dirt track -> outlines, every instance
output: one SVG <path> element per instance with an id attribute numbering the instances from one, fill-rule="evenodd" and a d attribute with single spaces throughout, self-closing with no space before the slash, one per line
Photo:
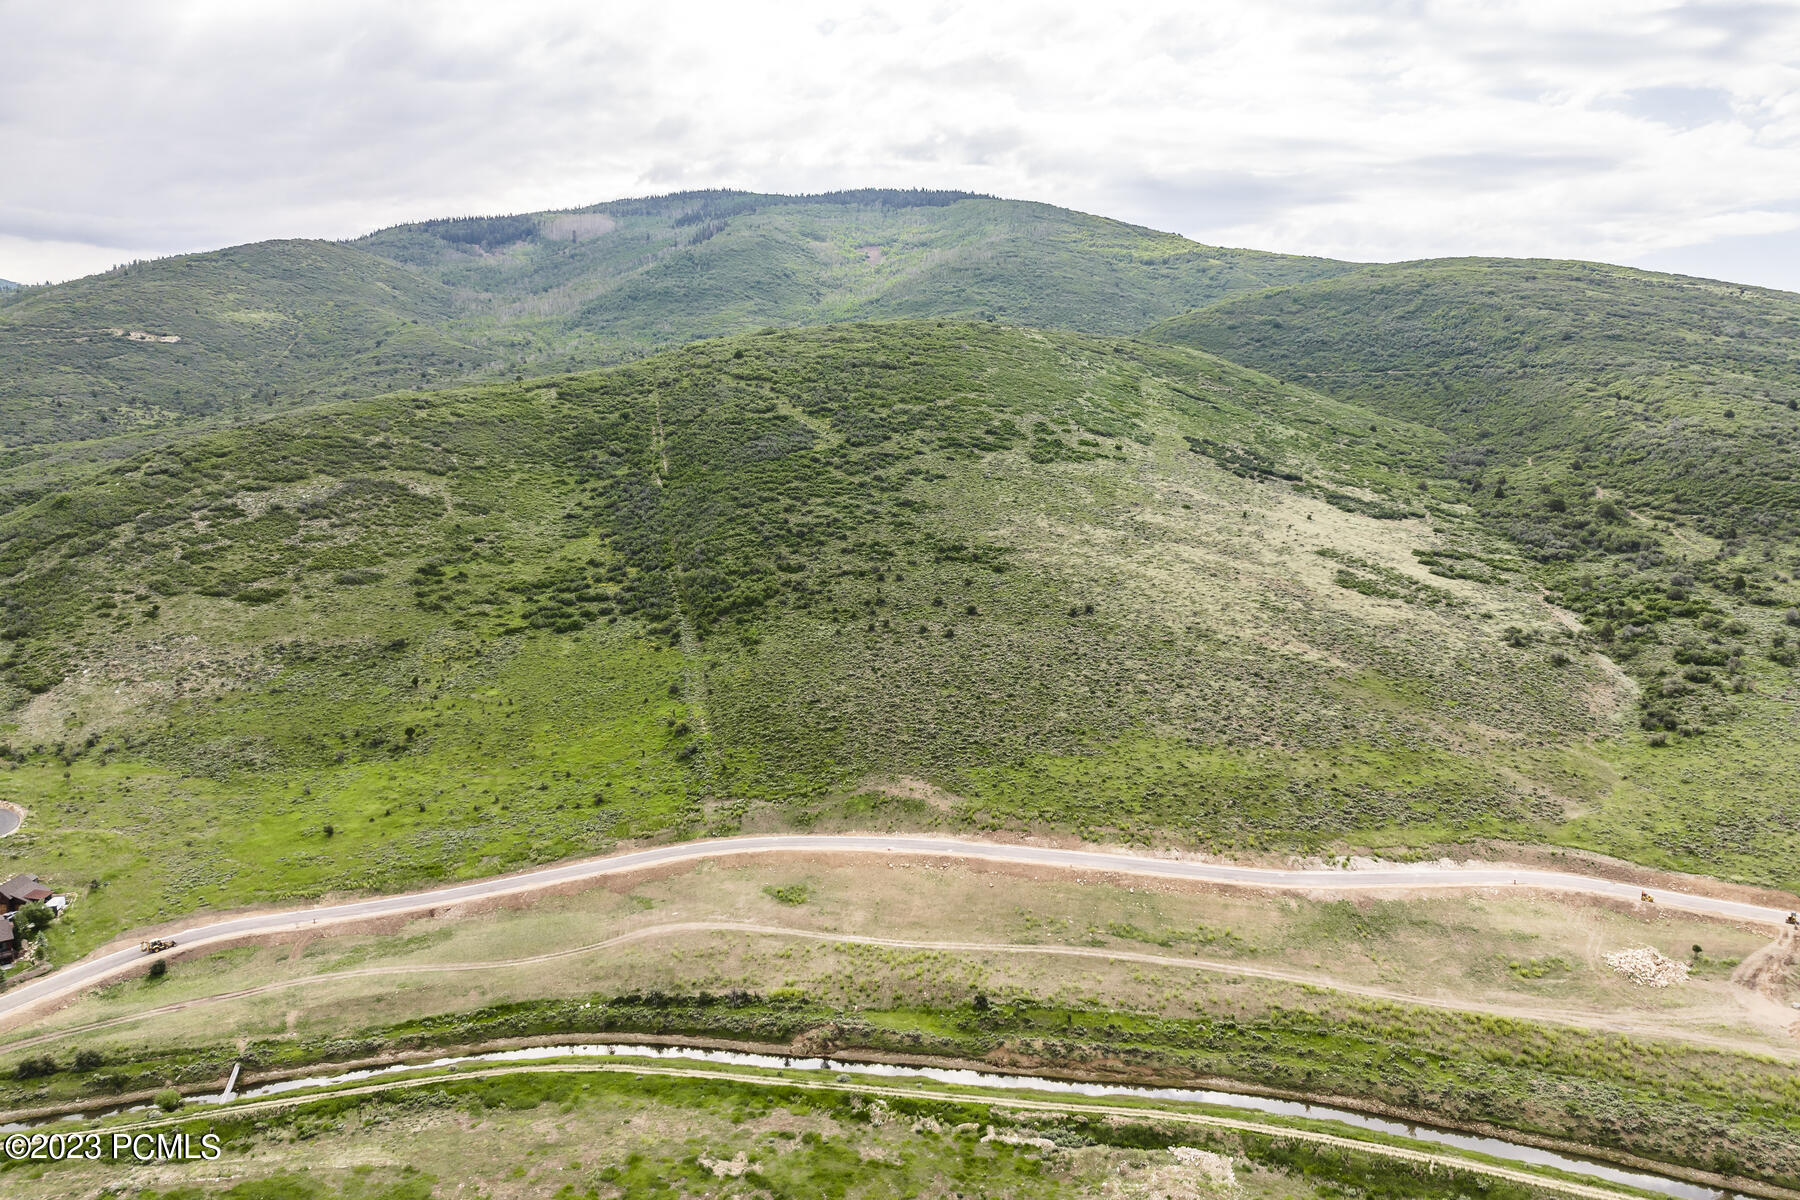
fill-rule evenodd
<path id="1" fill-rule="evenodd" d="M 850 853 L 892 857 L 938 857 L 1004 863 L 1099 874 L 1150 876 L 1270 890 L 1329 893 L 1523 888 L 1637 902 L 1640 889 L 1628 883 L 1565 872 L 1487 864 L 1401 864 L 1354 870 L 1261 868 L 1159 856 L 906 835 L 887 836 L 850 834 L 737 837 L 675 844 L 427 891 L 283 912 L 258 913 L 198 925 L 166 935 L 179 949 L 190 950 L 272 934 L 434 910 L 458 904 L 554 889 L 657 866 L 750 854 Z M 138 968 L 143 954 L 130 946 L 95 955 L 0 996 L 0 1024 Z M 1664 908 L 1767 925 L 1780 932 L 1788 914 L 1782 909 L 1705 895 L 1664 890 L 1655 897 Z"/>
<path id="2" fill-rule="evenodd" d="M 1457 1012 L 1469 1012 L 1644 1036 L 1679 1037 L 1682 1041 L 1753 1053 L 1768 1053 L 1767 1043 L 1672 1029 L 1666 1016 L 1627 1017 L 1588 1010 L 1443 1000 L 1406 992 L 1337 980 L 1325 973 L 1284 970 L 1237 962 L 1162 955 L 1102 947 L 885 938 L 783 926 L 718 920 L 671 922 L 647 926 L 597 942 L 524 957 L 475 962 L 373 966 L 305 976 L 195 998 L 11 1042 L 5 1046 L 9 1052 L 83 1034 L 228 1001 L 347 979 L 492 971 L 535 965 L 601 951 L 622 945 L 696 933 L 720 933 L 949 953 L 1044 956 L 1122 962 L 1323 987 L 1341 993 Z M 1778 952 L 1785 944 L 1790 955 L 1800 947 L 1792 935 L 1745 961 L 1738 976 L 1760 960 L 1763 973 L 1779 981 L 1786 962 Z M 1759 983 L 1734 977 L 1733 983 L 1755 997 Z M 1767 1013 L 1755 1014 L 1772 1024 Z"/>
<path id="3" fill-rule="evenodd" d="M 1753 1017 L 1763 1023 L 1785 1028 L 1800 1041 L 1800 1012 L 1791 1007 L 1787 999 L 1789 980 L 1796 977 L 1796 967 L 1800 965 L 1800 929 L 1790 927 L 1774 942 L 1746 958 L 1733 973 L 1732 980 L 1736 995 Z"/>

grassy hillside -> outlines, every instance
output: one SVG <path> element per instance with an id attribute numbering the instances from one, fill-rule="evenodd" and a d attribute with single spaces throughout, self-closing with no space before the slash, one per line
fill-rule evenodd
<path id="1" fill-rule="evenodd" d="M 587 368 L 641 355 L 661 346 L 773 324 L 806 325 L 858 317 L 979 316 L 1100 333 L 1124 333 L 1235 291 L 1310 278 L 1344 268 L 1329 261 L 1200 246 L 1175 236 L 1046 206 L 942 193 L 872 191 L 786 198 L 715 191 L 609 204 L 578 212 L 427 222 L 389 229 L 348 244 L 282 240 L 144 263 L 54 287 L 27 289 L 0 299 L 0 444 L 15 462 L 36 459 L 49 444 L 137 435 L 210 417 L 237 417 L 394 388 Z"/>
<path id="2" fill-rule="evenodd" d="M 206 905 L 486 873 L 651 834 L 843 823 L 1068 831 L 1221 848 L 1423 845 L 1492 834 L 1586 845 L 1653 861 L 1792 885 L 1799 847 L 1782 787 L 1797 766 L 1792 737 L 1751 737 L 1758 721 L 1786 721 L 1787 664 L 1745 659 L 1731 730 L 1658 748 L 1634 725 L 1635 686 L 1543 596 L 1535 566 L 1472 516 L 1455 481 L 1433 477 L 1450 439 L 1177 347 L 932 320 L 772 333 L 707 342 L 597 373 L 343 403 L 185 439 L 128 458 L 0 517 L 7 761 L 0 796 L 31 811 L 0 860 L 98 890 L 68 927 L 73 938 Z M 1766 639 L 1778 614 L 1698 582 L 1694 604 Z"/>
<path id="3" fill-rule="evenodd" d="M 1800 520 L 1800 295 L 1589 263 L 1460 259 L 1371 267 L 1328 280 L 1232 299 L 1159 325 L 1152 337 L 1200 347 L 1347 399 L 1442 430 L 1454 440 L 1451 463 L 1472 490 L 1492 491 L 1506 476 L 1521 516 L 1553 495 L 1572 502 L 1602 491 L 1647 519 L 1678 521 L 1710 537 L 1777 549 L 1789 557 Z M 1582 538 L 1547 530 L 1536 537 L 1548 546 Z"/>
<path id="4" fill-rule="evenodd" d="M 1379 411 L 1430 425 L 1448 440 L 1439 471 L 1453 479 L 1484 524 L 1538 564 L 1537 575 L 1632 674 L 1640 686 L 1639 721 L 1653 741 L 1718 734 L 1759 740 L 1791 738 L 1794 696 L 1787 683 L 1759 683 L 1758 662 L 1794 665 L 1800 622 L 1794 607 L 1800 514 L 1800 296 L 1591 264 L 1494 260 L 1454 260 L 1372 268 L 1331 280 L 1228 301 L 1159 325 L 1153 337 L 1214 350 Z"/>
<path id="5" fill-rule="evenodd" d="M 1153 321 L 1233 293 L 1318 277 L 1348 268 L 1331 261 L 1198 245 L 1181 237 L 1046 205 L 956 193 L 864 191 L 794 197 L 711 191 L 605 204 L 575 213 L 423 223 L 374 233 L 356 244 L 467 291 L 512 304 L 507 315 L 538 332 L 544 342 L 533 357 L 614 357 L 660 344 L 743 331 L 765 324 L 802 325 L 849 319 L 958 316 L 1107 334 L 1130 333 Z"/>
<path id="6" fill-rule="evenodd" d="M 404 386 L 480 365 L 486 358 L 454 340 L 443 328 L 456 309 L 450 288 L 348 247 L 313 241 L 278 241 L 139 264 L 57 286 L 22 290 L 0 303 L 0 436 L 7 448 L 128 434 L 213 414 L 243 414 L 309 397 L 361 394 Z"/>

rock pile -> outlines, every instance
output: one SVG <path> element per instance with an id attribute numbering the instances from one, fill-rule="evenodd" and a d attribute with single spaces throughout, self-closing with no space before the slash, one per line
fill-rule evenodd
<path id="1" fill-rule="evenodd" d="M 1170 1153 L 1184 1166 L 1193 1169 L 1214 1184 L 1226 1188 L 1235 1188 L 1236 1182 L 1233 1160 L 1229 1157 L 1197 1148 L 1184 1146 L 1170 1147 Z"/>
<path id="2" fill-rule="evenodd" d="M 1604 956 L 1604 961 L 1613 969 L 1639 985 L 1656 988 L 1665 988 L 1686 982 L 1690 967 L 1684 962 L 1669 959 L 1650 947 L 1611 952 Z"/>

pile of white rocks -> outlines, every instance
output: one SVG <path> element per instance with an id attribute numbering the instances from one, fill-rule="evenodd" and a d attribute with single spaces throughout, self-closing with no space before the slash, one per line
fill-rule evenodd
<path id="1" fill-rule="evenodd" d="M 1637 984 L 1654 988 L 1665 988 L 1686 982 L 1690 971 L 1687 963 L 1667 958 L 1653 948 L 1646 947 L 1608 953 L 1603 960 L 1615 970 Z"/>

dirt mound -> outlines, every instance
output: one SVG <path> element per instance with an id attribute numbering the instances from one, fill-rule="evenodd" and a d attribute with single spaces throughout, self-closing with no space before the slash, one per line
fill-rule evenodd
<path id="1" fill-rule="evenodd" d="M 1731 978 L 1738 998 L 1752 1015 L 1763 1022 L 1783 1029 L 1796 1040 L 1800 1040 L 1800 1021 L 1795 1018 L 1800 1001 L 1788 1001 L 1790 980 L 1800 981 L 1796 966 L 1800 964 L 1800 931 L 1788 929 L 1774 942 L 1744 959 Z"/>

